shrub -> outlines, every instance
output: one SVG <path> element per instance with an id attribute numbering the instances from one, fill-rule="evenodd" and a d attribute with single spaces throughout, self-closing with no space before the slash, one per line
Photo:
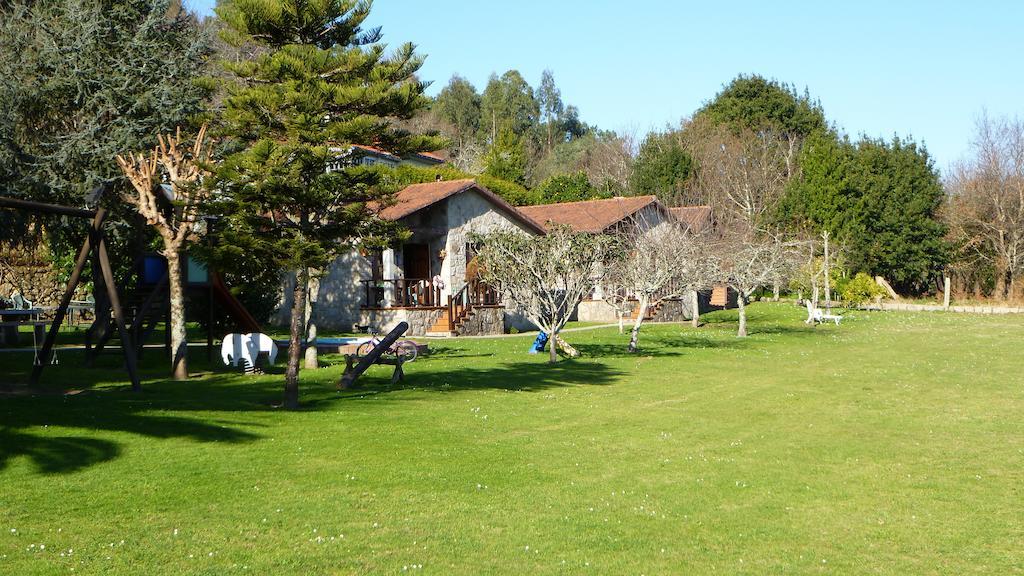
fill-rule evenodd
<path id="1" fill-rule="evenodd" d="M 884 295 L 885 291 L 877 284 L 871 276 L 861 271 L 852 279 L 845 283 L 841 292 L 842 298 L 851 305 L 859 305 Z"/>

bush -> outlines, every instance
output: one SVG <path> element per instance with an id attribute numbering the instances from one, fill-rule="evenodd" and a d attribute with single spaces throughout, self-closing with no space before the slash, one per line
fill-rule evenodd
<path id="1" fill-rule="evenodd" d="M 856 306 L 885 295 L 885 291 L 874 280 L 871 276 L 861 271 L 852 279 L 845 283 L 841 292 L 842 298 L 851 305 Z"/>

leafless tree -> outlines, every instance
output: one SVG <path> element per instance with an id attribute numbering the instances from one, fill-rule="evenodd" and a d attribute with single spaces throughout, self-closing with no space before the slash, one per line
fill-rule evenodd
<path id="1" fill-rule="evenodd" d="M 686 145 L 697 161 L 698 168 L 687 196 L 713 207 L 719 223 L 727 228 L 736 227 L 759 229 L 776 208 L 790 179 L 796 174 L 796 157 L 800 144 L 799 139 L 770 131 L 745 130 L 737 132 L 727 127 L 710 125 L 704 120 L 691 121 L 685 131 Z"/>
<path id="2" fill-rule="evenodd" d="M 601 136 L 590 150 L 583 160 L 582 168 L 591 184 L 598 187 L 604 186 L 610 183 L 622 190 L 628 189 L 637 139 L 635 130 L 623 130 L 612 136 Z"/>
<path id="3" fill-rule="evenodd" d="M 167 266 L 170 306 L 170 323 L 173 377 L 179 380 L 188 379 L 184 292 L 181 257 L 187 243 L 196 237 L 200 218 L 199 209 L 209 194 L 200 181 L 205 173 L 204 165 L 210 160 L 210 147 L 206 140 L 206 125 L 199 130 L 191 147 L 183 146 L 180 129 L 173 135 L 158 135 L 158 144 L 148 155 L 143 153 L 130 153 L 127 158 L 119 155 L 115 158 L 132 185 L 132 192 L 125 193 L 124 197 L 157 231 L 163 242 L 162 253 L 167 260 Z"/>
<path id="4" fill-rule="evenodd" d="M 613 238 L 609 236 L 578 233 L 567 227 L 553 227 L 545 236 L 533 237 L 514 231 L 498 231 L 474 236 L 482 279 L 503 291 L 507 302 L 514 302 L 521 306 L 525 316 L 547 335 L 550 346 L 550 362 L 557 362 L 556 338 L 583 298 L 595 285 L 595 272 L 604 269 L 600 264 L 609 262 L 613 254 Z"/>
<path id="5" fill-rule="evenodd" d="M 741 235 L 736 234 L 722 240 L 720 244 L 721 264 L 721 281 L 737 292 L 737 302 L 739 314 L 738 337 L 747 337 L 746 306 L 754 292 L 760 288 L 782 282 L 789 274 L 795 261 L 793 256 L 794 246 L 770 234 L 756 236 L 752 234 Z"/>
<path id="6" fill-rule="evenodd" d="M 630 352 L 636 352 L 641 328 L 649 310 L 664 300 L 682 296 L 679 280 L 682 271 L 694 257 L 693 244 L 688 240 L 685 228 L 682 224 L 670 221 L 652 224 L 640 215 L 619 228 L 617 243 L 622 251 L 622 256 L 609 266 L 609 283 L 617 291 L 624 292 L 636 300 L 638 306 L 633 324 L 628 348 Z"/>
<path id="7" fill-rule="evenodd" d="M 955 166 L 948 184 L 951 194 L 951 205 L 948 214 L 951 227 L 968 252 L 980 260 L 995 266 L 999 272 L 1003 297 L 1008 299 L 1014 296 L 1015 281 L 1024 271 L 1024 122 L 1018 119 L 993 119 L 984 114 L 977 122 L 972 157 Z"/>

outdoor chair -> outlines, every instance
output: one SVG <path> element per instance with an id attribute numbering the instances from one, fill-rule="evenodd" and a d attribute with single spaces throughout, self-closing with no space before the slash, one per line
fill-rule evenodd
<path id="1" fill-rule="evenodd" d="M 828 321 L 833 321 L 838 326 L 842 319 L 842 315 L 826 314 L 821 308 L 815 308 L 810 300 L 806 300 L 806 305 L 808 312 L 808 317 L 805 323 L 810 324 L 819 324 Z"/>
<path id="2" fill-rule="evenodd" d="M 33 302 L 26 300 L 19 292 L 15 292 L 12 296 L 13 309 L 22 310 L 28 310 L 33 308 Z"/>

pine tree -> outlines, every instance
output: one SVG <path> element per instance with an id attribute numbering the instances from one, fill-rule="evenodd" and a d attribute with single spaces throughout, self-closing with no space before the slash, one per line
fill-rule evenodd
<path id="1" fill-rule="evenodd" d="M 298 406 L 298 373 L 310 271 L 322 269 L 360 238 L 384 238 L 396 232 L 394 227 L 375 218 L 368 204 L 388 200 L 378 180 L 380 172 L 345 162 L 350 145 L 371 145 L 399 155 L 441 148 L 445 143 L 437 137 L 414 135 L 397 127 L 391 120 L 409 118 L 429 102 L 423 93 L 426 85 L 414 76 L 423 61 L 408 42 L 387 55 L 379 29 L 363 29 L 372 2 L 345 0 L 227 0 L 216 9 L 226 26 L 224 38 L 235 46 L 250 46 L 251 59 L 225 64 L 237 81 L 228 88 L 222 118 L 227 145 L 237 150 L 222 161 L 214 182 L 218 197 L 213 208 L 221 216 L 219 260 L 258 259 L 296 274 L 291 311 L 290 336 L 284 403 L 290 409 Z"/>

